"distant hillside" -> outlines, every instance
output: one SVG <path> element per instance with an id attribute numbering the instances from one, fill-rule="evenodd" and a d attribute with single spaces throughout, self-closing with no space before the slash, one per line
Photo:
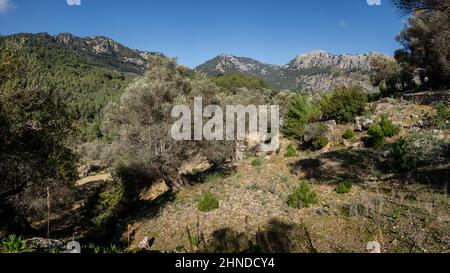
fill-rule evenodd
<path id="1" fill-rule="evenodd" d="M 145 72 L 150 55 L 163 55 L 159 53 L 145 52 L 130 49 L 113 40 L 103 37 L 94 37 L 82 38 L 67 34 L 61 34 L 54 36 L 44 33 L 39 34 L 19 34 L 8 36 L 0 36 L 0 46 L 9 41 L 13 41 L 23 44 L 25 50 L 36 57 L 39 62 L 40 75 L 46 78 L 48 88 L 55 90 L 67 103 L 69 111 L 77 120 L 81 131 L 82 141 L 94 139 L 99 136 L 100 122 L 103 108 L 111 102 L 119 99 L 125 89 L 133 78 Z"/>
<path id="2" fill-rule="evenodd" d="M 89 63 L 117 71 L 128 73 L 140 73 L 145 70 L 149 57 L 155 55 L 162 55 L 161 53 L 140 51 L 128 48 L 117 42 L 106 37 L 98 36 L 93 36 L 84 38 L 78 37 L 68 33 L 63 33 L 58 35 L 52 36 L 46 33 L 32 34 L 21 33 L 9 36 L 3 36 L 1 40 L 10 39 L 24 39 L 27 45 L 33 47 L 42 47 L 53 48 L 58 47 L 63 50 L 68 54 L 73 53 Z"/>
<path id="3" fill-rule="evenodd" d="M 371 58 L 383 55 L 374 53 L 357 55 L 333 55 L 323 51 L 314 51 L 309 53 L 303 54 L 298 56 L 287 64 L 283 66 L 264 64 L 258 61 L 248 58 L 239 57 L 228 55 L 221 55 L 197 67 L 196 70 L 207 73 L 212 76 L 229 73 L 238 72 L 260 77 L 269 83 L 275 88 L 308 91 L 330 91 L 339 86 L 361 85 L 364 89 L 374 92 L 375 88 L 371 86 L 369 76 L 371 68 Z"/>

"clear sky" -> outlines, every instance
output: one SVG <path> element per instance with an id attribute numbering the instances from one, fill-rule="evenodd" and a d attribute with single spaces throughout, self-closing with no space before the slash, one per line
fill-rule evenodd
<path id="1" fill-rule="evenodd" d="M 284 64 L 299 54 L 320 48 L 333 53 L 365 53 L 371 51 L 392 55 L 395 49 L 400 47 L 394 38 L 403 27 L 403 20 L 387 0 L 381 0 L 381 6 L 369 6 L 366 0 L 194 0 L 7 0 L 0 0 L 0 34 L 4 35 L 22 32 L 47 32 L 51 34 L 69 32 L 79 36 L 101 35 L 110 37 L 127 46 L 136 49 L 162 52 L 168 56 L 178 57 L 179 63 L 193 67 L 221 53 L 250 57 L 267 63 Z"/>

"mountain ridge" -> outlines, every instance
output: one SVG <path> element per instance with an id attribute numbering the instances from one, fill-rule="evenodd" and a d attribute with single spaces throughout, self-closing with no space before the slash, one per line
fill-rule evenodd
<path id="1" fill-rule="evenodd" d="M 385 54 L 372 52 L 363 54 L 331 54 L 322 50 L 316 50 L 309 52 L 300 54 L 284 65 L 280 65 L 266 64 L 257 60 L 246 57 L 242 57 L 226 54 L 222 54 L 196 67 L 194 70 L 206 73 L 211 76 L 216 76 L 224 74 L 238 72 L 260 77 L 262 78 L 275 88 L 282 89 L 289 89 L 307 91 L 330 91 L 340 86 L 360 85 L 368 91 L 373 91 L 377 90 L 370 84 L 371 59 L 375 57 L 388 58 L 393 59 Z"/>

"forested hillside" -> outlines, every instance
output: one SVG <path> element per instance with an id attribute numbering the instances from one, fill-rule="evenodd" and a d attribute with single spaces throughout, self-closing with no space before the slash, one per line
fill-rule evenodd
<path id="1" fill-rule="evenodd" d="M 47 87 L 57 93 L 67 105 L 68 112 L 76 119 L 80 134 L 78 141 L 92 140 L 100 136 L 99 126 L 103 108 L 109 103 L 118 99 L 132 79 L 145 70 L 147 58 L 141 57 L 140 53 L 135 52 L 105 38 L 91 38 L 89 44 L 81 38 L 66 34 L 51 36 L 47 34 L 20 34 L 16 35 L 0 37 L 0 48 L 9 43 L 16 43 L 21 44 L 26 54 L 35 56 L 41 66 L 39 76 L 45 80 Z M 100 53 L 93 50 L 106 41 L 106 45 L 115 45 L 116 50 L 110 52 L 106 51 Z M 138 58 L 139 62 L 128 62 L 123 59 L 126 54 Z M 86 47 L 93 42 L 97 42 L 97 47 Z"/>

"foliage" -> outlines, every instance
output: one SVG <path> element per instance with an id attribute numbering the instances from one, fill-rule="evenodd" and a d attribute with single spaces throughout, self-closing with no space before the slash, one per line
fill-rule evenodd
<path id="1" fill-rule="evenodd" d="M 282 129 L 283 134 L 288 137 L 292 139 L 299 139 L 304 134 L 305 130 L 305 126 L 309 123 L 314 122 L 319 120 L 321 115 L 318 107 L 308 100 L 306 96 L 295 95 L 289 103 L 287 112 L 284 118 L 284 125 Z"/>
<path id="2" fill-rule="evenodd" d="M 430 132 L 414 132 L 407 137 L 400 140 L 394 144 L 391 166 L 393 171 L 407 171 L 415 169 L 422 164 L 433 164 L 433 162 L 438 162 L 444 158 L 449 156 L 445 154 L 446 145 L 449 145 L 445 141 L 440 139 L 434 134 Z"/>
<path id="3" fill-rule="evenodd" d="M 336 192 L 339 194 L 345 194 L 350 193 L 353 186 L 352 182 L 350 181 L 344 181 L 340 183 L 339 183 L 337 187 L 336 188 Z"/>
<path id="4" fill-rule="evenodd" d="M 9 202 L 12 209 L 16 211 L 16 214 L 25 216 L 32 220 L 36 217 L 29 205 L 31 201 L 35 202 L 35 211 L 44 211 L 44 204 L 34 201 L 47 195 L 47 187 L 50 187 L 52 194 L 55 198 L 54 208 L 59 210 L 59 205 L 65 202 L 68 198 L 58 195 L 70 188 L 78 177 L 76 170 L 77 157 L 67 146 L 66 139 L 73 133 L 72 120 L 65 110 L 66 106 L 52 87 L 47 85 L 46 74 L 41 72 L 44 65 L 34 54 L 30 54 L 26 49 L 23 41 L 10 41 L 0 43 L 0 140 L 0 176 L 2 180 L 0 184 L 0 202 Z M 7 221 L 2 221 L 2 225 L 11 223 Z"/>
<path id="5" fill-rule="evenodd" d="M 412 154 L 410 150 L 410 142 L 409 144 L 407 140 L 403 139 L 402 139 L 395 143 L 393 151 L 393 158 L 394 160 L 393 165 L 393 169 L 397 171 L 406 171 L 415 169 L 417 165 L 416 159 L 412 156 Z"/>
<path id="6" fill-rule="evenodd" d="M 301 181 L 299 187 L 295 189 L 293 193 L 289 195 L 288 200 L 287 202 L 290 207 L 298 209 L 303 208 L 309 207 L 310 205 L 317 204 L 318 202 L 317 194 L 316 193 L 313 189 L 311 185 L 306 181 Z"/>
<path id="7" fill-rule="evenodd" d="M 435 119 L 435 123 L 439 129 L 446 129 L 450 128 L 450 107 L 447 107 L 444 102 L 439 102 L 436 106 L 437 113 Z"/>
<path id="8" fill-rule="evenodd" d="M 22 253 L 27 251 L 26 241 L 22 239 L 22 237 L 21 237 L 14 234 L 8 236 L 8 237 L 1 241 L 0 250 L 1 251 L 2 250 L 8 253 Z"/>
<path id="9" fill-rule="evenodd" d="M 320 136 L 320 137 L 312 141 L 311 145 L 312 145 L 313 150 L 318 151 L 323 149 L 328 145 L 329 141 L 328 137 L 324 136 Z"/>
<path id="10" fill-rule="evenodd" d="M 400 130 L 400 126 L 394 124 L 388 117 L 388 116 L 383 114 L 380 119 L 380 121 L 371 125 L 368 132 L 369 137 L 366 140 L 366 144 L 367 144 L 372 147 L 377 147 L 383 145 L 385 142 L 386 137 L 392 137 L 398 134 Z"/>
<path id="11" fill-rule="evenodd" d="M 378 123 L 375 123 L 371 125 L 368 131 L 369 138 L 368 136 L 367 140 L 367 144 L 372 147 L 377 147 L 383 145 L 385 142 L 385 136 L 383 131 L 381 127 Z"/>
<path id="12" fill-rule="evenodd" d="M 107 188 L 104 192 L 100 193 L 99 198 L 93 212 L 94 214 L 92 221 L 97 227 L 102 227 L 112 222 L 117 218 L 121 210 L 124 197 L 124 191 L 123 187 L 121 183 L 116 183 L 112 184 L 109 184 Z"/>
<path id="13" fill-rule="evenodd" d="M 401 67 L 396 61 L 386 57 L 382 56 L 372 57 L 371 64 L 372 69 L 371 80 L 373 85 L 379 87 L 381 96 L 384 97 L 390 96 L 398 90 L 399 85 L 401 85 Z"/>
<path id="14" fill-rule="evenodd" d="M 263 162 L 261 158 L 257 158 L 255 159 L 251 162 L 251 165 L 256 168 L 260 168 L 262 166 Z"/>
<path id="15" fill-rule="evenodd" d="M 418 75 L 420 79 L 420 83 L 433 88 L 445 88 L 449 87 L 450 69 L 450 50 L 448 46 L 450 42 L 450 3 L 446 0 L 394 0 L 399 10 L 406 14 L 411 14 L 404 30 L 398 35 L 397 39 L 404 47 L 395 53 L 395 57 L 402 66 L 403 70 L 404 78 L 410 86 L 414 85 L 413 79 Z"/>
<path id="16" fill-rule="evenodd" d="M 356 134 L 353 129 L 349 128 L 348 128 L 343 135 L 343 138 L 348 140 L 353 139 L 356 135 Z"/>
<path id="17" fill-rule="evenodd" d="M 335 90 L 329 99 L 327 103 L 322 103 L 322 111 L 324 116 L 328 119 L 333 119 L 340 123 L 345 123 L 352 122 L 356 116 L 358 116 L 364 113 L 368 100 L 367 96 L 361 87 L 356 87 L 349 88 L 339 88 Z"/>
<path id="18" fill-rule="evenodd" d="M 93 243 L 88 243 L 90 244 L 84 245 L 82 247 L 82 251 L 83 253 L 102 254 L 111 254 L 122 253 L 116 245 L 112 245 L 105 247 L 100 246 Z"/>
<path id="19" fill-rule="evenodd" d="M 213 196 L 211 192 L 204 192 L 197 202 L 197 207 L 199 211 L 204 212 L 209 212 L 219 208 L 219 201 Z"/>
<path id="20" fill-rule="evenodd" d="M 288 158 L 291 157 L 296 157 L 298 154 L 296 149 L 293 144 L 289 144 L 286 148 L 286 151 L 284 156 Z"/>
<path id="21" fill-rule="evenodd" d="M 320 150 L 326 147 L 329 142 L 329 140 L 327 136 L 326 135 L 327 131 L 327 127 L 322 123 L 311 123 L 313 124 L 308 124 L 305 128 L 305 133 L 303 139 L 306 145 L 306 146 L 310 146 L 313 150 Z"/>
<path id="22" fill-rule="evenodd" d="M 111 142 L 104 148 L 105 161 L 124 170 L 120 174 L 125 174 L 128 178 L 120 177 L 125 185 L 136 186 L 143 181 L 153 181 L 161 179 L 165 179 L 170 186 L 180 186 L 185 182 L 177 171 L 184 160 L 188 160 L 193 155 L 200 153 L 206 157 L 208 161 L 216 165 L 220 165 L 234 155 L 234 146 L 232 141 L 225 142 L 197 141 L 175 141 L 170 134 L 172 126 L 176 119 L 172 117 L 172 110 L 175 105 L 185 105 L 193 110 L 194 97 L 203 97 L 203 105 L 217 104 L 221 105 L 218 88 L 204 74 L 195 74 L 193 78 L 185 74 L 185 69 L 178 66 L 174 60 L 158 57 L 151 59 L 151 64 L 146 74 L 132 83 L 127 89 L 118 103 L 111 103 L 105 110 L 105 117 L 101 125 L 102 133 Z"/>
<path id="23" fill-rule="evenodd" d="M 102 111 L 105 106 L 112 101 L 117 101 L 130 81 L 130 75 L 116 70 L 108 65 L 112 62 L 106 61 L 98 61 L 107 56 L 98 57 L 82 56 L 61 45 L 57 44 L 50 36 L 19 34 L 14 36 L 4 37 L 0 37 L 0 45 L 6 46 L 11 43 L 21 43 L 24 54 L 36 57 L 40 64 L 39 69 L 37 71 L 42 85 L 54 90 L 67 107 L 67 112 L 76 119 L 77 135 L 74 136 L 74 140 L 82 141 L 92 141 L 102 136 L 99 128 L 103 114 Z M 11 71 L 7 71 L 3 68 L 0 68 L 0 73 L 2 76 L 11 75 Z"/>
<path id="24" fill-rule="evenodd" d="M 242 73 L 229 73 L 212 79 L 215 84 L 221 88 L 222 92 L 229 93 L 236 93 L 239 88 L 256 89 L 256 90 L 268 88 L 268 86 L 263 79 L 254 76 L 250 76 Z"/>
<path id="25" fill-rule="evenodd" d="M 385 137 L 392 137 L 398 134 L 400 130 L 400 126 L 396 125 L 390 120 L 386 114 L 383 114 L 380 119 L 379 124 L 382 130 Z"/>

